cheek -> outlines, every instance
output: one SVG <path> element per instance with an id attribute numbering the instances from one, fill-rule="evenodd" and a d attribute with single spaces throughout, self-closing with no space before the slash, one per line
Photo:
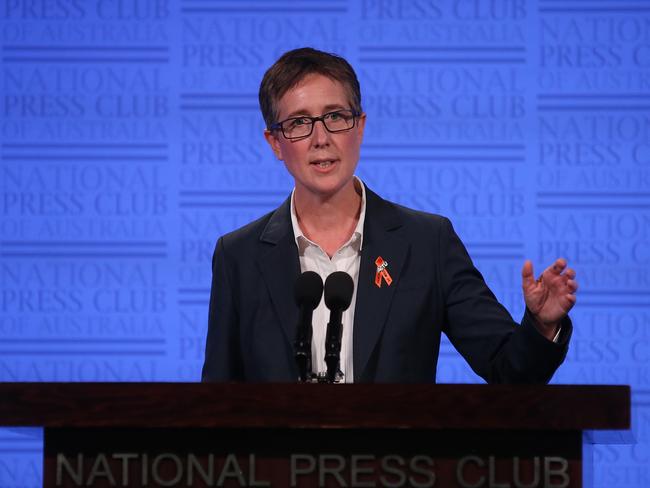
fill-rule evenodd
<path id="1" fill-rule="evenodd" d="M 296 144 L 283 144 L 280 148 L 280 158 L 284 161 L 287 168 L 298 165 L 301 161 L 305 159 L 305 151 L 300 145 Z"/>
<path id="2" fill-rule="evenodd" d="M 281 159 L 289 172 L 289 173 L 293 174 L 296 169 L 300 166 L 301 156 L 302 153 L 297 148 L 285 145 L 281 148 L 280 153 L 279 159 Z"/>
<path id="3" fill-rule="evenodd" d="M 360 152 L 360 145 L 361 141 L 359 137 L 355 135 L 351 135 L 349 139 L 345 141 L 345 143 L 342 147 L 343 151 L 348 159 L 358 160 Z"/>

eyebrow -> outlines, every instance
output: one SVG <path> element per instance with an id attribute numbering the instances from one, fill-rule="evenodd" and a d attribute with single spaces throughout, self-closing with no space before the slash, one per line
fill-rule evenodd
<path id="1" fill-rule="evenodd" d="M 286 118 L 291 118 L 299 116 L 311 116 L 309 111 L 305 109 L 299 109 L 295 110 L 286 116 Z M 324 112 L 322 112 L 323 114 L 332 111 L 346 108 L 345 106 L 337 103 L 335 104 L 329 104 L 323 107 Z"/>

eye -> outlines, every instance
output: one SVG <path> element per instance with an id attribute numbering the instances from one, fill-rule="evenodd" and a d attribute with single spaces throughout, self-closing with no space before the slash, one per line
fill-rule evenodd
<path id="1" fill-rule="evenodd" d="M 326 117 L 333 122 L 338 122 L 347 121 L 352 118 L 350 111 L 346 110 L 339 110 L 341 111 L 336 111 L 328 113 L 325 117 Z"/>
<path id="2" fill-rule="evenodd" d="M 292 127 L 298 127 L 306 125 L 311 123 L 310 119 L 306 117 L 301 117 L 303 118 L 295 118 L 289 121 L 289 126 Z"/>

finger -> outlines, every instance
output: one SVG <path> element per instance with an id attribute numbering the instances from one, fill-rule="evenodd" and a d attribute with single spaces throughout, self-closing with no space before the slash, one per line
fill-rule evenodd
<path id="1" fill-rule="evenodd" d="M 522 287 L 526 288 L 534 284 L 535 281 L 534 276 L 533 266 L 531 260 L 526 260 L 522 268 Z"/>
<path id="2" fill-rule="evenodd" d="M 567 282 L 567 286 L 569 290 L 571 293 L 575 293 L 578 289 L 578 283 L 574 280 L 568 280 Z"/>
<path id="3" fill-rule="evenodd" d="M 553 264 L 546 269 L 546 271 L 550 272 L 556 275 L 559 275 L 566 268 L 567 264 L 566 260 L 562 258 L 558 258 Z"/>
<path id="4" fill-rule="evenodd" d="M 570 279 L 574 279 L 576 277 L 576 273 L 574 269 L 570 268 L 567 268 L 564 273 L 565 276 Z"/>
<path id="5" fill-rule="evenodd" d="M 572 307 L 575 305 L 576 301 L 576 295 L 570 294 L 566 296 L 567 301 L 571 304 L 571 308 Z"/>

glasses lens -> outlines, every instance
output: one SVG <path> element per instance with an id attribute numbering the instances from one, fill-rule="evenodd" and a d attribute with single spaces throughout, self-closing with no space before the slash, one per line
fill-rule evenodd
<path id="1" fill-rule="evenodd" d="M 295 118 L 287 120 L 282 123 L 282 130 L 285 136 L 285 137 L 294 138 L 303 137 L 307 135 L 311 132 L 312 128 L 312 120 L 308 118 L 305 117 L 301 118 Z"/>
<path id="2" fill-rule="evenodd" d="M 354 127 L 355 119 L 354 111 L 346 109 L 332 112 L 325 114 L 321 117 L 311 118 L 313 117 L 298 117 L 285 120 L 281 124 L 282 131 L 285 137 L 292 139 L 305 137 L 310 135 L 312 131 L 314 120 L 322 120 L 326 128 L 330 132 L 339 132 L 348 130 Z"/>
<path id="3" fill-rule="evenodd" d="M 323 118 L 324 123 L 329 131 L 334 132 L 348 130 L 354 126 L 354 113 L 350 110 L 341 110 L 339 111 L 333 112 L 326 114 Z"/>

